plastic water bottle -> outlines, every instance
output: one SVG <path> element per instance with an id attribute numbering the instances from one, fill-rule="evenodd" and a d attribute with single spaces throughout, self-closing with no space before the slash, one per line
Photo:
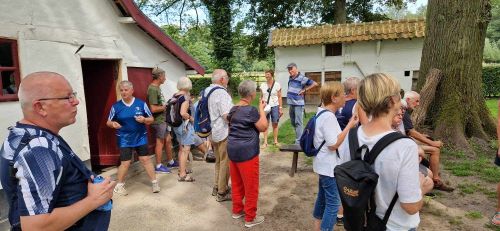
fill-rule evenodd
<path id="1" fill-rule="evenodd" d="M 110 211 L 112 208 L 112 202 L 110 199 L 108 202 L 104 204 L 97 208 L 97 210 L 102 211 Z M 98 184 L 104 181 L 104 179 L 101 175 L 94 177 L 93 184 Z"/>

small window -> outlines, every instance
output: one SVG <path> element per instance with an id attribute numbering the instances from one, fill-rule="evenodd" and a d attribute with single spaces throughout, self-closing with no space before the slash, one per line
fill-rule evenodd
<path id="1" fill-rule="evenodd" d="M 325 44 L 325 56 L 342 56 L 342 43 L 335 43 L 333 44 Z"/>
<path id="2" fill-rule="evenodd" d="M 410 71 L 404 71 L 404 75 L 405 77 L 409 77 L 410 75 Z"/>
<path id="3" fill-rule="evenodd" d="M 20 81 L 19 73 L 19 69 L 17 55 L 17 45 L 16 40 L 4 39 L 0 39 L 0 98 L 0 102 L 5 101 L 13 101 L 18 100 L 17 93 Z"/>

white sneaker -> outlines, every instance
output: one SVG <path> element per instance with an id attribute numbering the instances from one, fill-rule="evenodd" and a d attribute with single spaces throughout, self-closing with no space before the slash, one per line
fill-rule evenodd
<path id="1" fill-rule="evenodd" d="M 256 216 L 253 220 L 249 222 L 245 222 L 245 227 L 250 228 L 256 225 L 260 224 L 264 222 L 264 216 Z"/>
<path id="2" fill-rule="evenodd" d="M 113 192 L 119 195 L 124 196 L 128 195 L 128 193 L 124 186 L 124 184 L 117 184 L 114 189 L 113 191 L 115 191 Z"/>
<path id="3" fill-rule="evenodd" d="M 238 219 L 246 215 L 245 214 L 243 211 L 237 214 L 233 213 L 232 216 L 233 219 Z"/>
<path id="4" fill-rule="evenodd" d="M 152 189 L 153 193 L 157 193 L 161 191 L 161 189 L 158 182 L 154 183 L 152 183 Z"/>

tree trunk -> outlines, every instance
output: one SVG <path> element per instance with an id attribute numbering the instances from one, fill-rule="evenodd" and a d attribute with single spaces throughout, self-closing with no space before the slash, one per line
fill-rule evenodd
<path id="1" fill-rule="evenodd" d="M 482 69 L 483 51 L 487 26 L 490 19 L 490 0 L 463 1 L 459 0 L 428 0 L 426 27 L 426 36 L 424 42 L 420 70 L 420 76 L 426 76 L 431 68 L 436 68 L 442 71 L 443 77 L 437 89 L 435 100 L 430 106 L 429 115 L 426 121 L 435 131 L 434 135 L 442 139 L 448 144 L 456 148 L 463 149 L 470 148 L 466 138 L 473 137 L 484 139 L 494 138 L 495 124 L 486 107 L 485 100 L 482 94 Z M 418 89 L 422 88 L 426 79 L 421 77 L 418 81 Z"/>
<path id="2" fill-rule="evenodd" d="M 226 70 L 230 74 L 232 70 L 233 46 L 232 34 L 231 25 L 232 17 L 231 4 L 231 0 L 203 0 L 203 2 L 207 8 L 209 12 L 209 16 L 211 23 L 211 35 L 213 43 L 214 49 L 214 56 L 215 60 L 216 68 L 221 68 Z"/>
<path id="3" fill-rule="evenodd" d="M 426 78 L 426 82 L 423 88 L 421 89 L 420 94 L 421 98 L 420 99 L 420 106 L 415 109 L 412 114 L 412 119 L 414 123 L 415 128 L 420 128 L 425 120 L 428 113 L 429 106 L 434 100 L 436 92 L 437 87 L 442 78 L 442 74 L 440 70 L 432 68 L 429 72 Z"/>
<path id="4" fill-rule="evenodd" d="M 347 18 L 346 7 L 346 0 L 335 0 L 334 11 L 334 24 L 342 24 L 346 23 Z"/>

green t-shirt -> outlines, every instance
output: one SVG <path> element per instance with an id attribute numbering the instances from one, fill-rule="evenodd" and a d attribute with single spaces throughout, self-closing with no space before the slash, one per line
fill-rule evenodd
<path id="1" fill-rule="evenodd" d="M 150 105 L 164 105 L 165 101 L 164 97 L 159 86 L 149 85 L 148 88 L 147 94 L 148 100 Z M 165 111 L 161 112 L 153 113 L 154 120 L 153 124 L 159 124 L 165 122 Z"/>

